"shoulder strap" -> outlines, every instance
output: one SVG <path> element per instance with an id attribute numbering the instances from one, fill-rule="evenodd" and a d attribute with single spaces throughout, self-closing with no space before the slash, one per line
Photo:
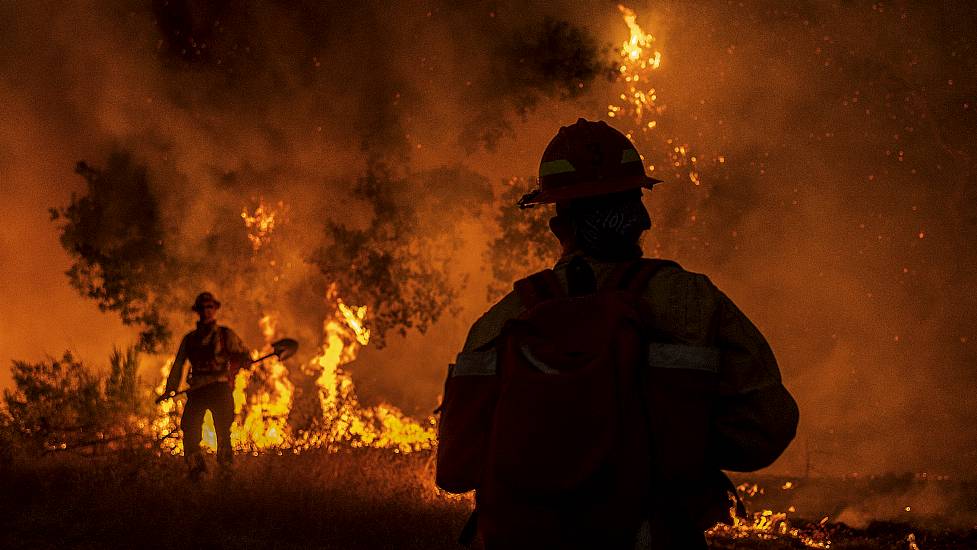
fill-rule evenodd
<path id="1" fill-rule="evenodd" d="M 217 329 L 219 332 L 218 337 L 219 341 L 219 345 L 218 347 L 219 351 L 226 354 L 228 347 L 227 345 L 228 341 L 228 327 L 218 325 Z"/>
<path id="2" fill-rule="evenodd" d="M 514 283 L 514 289 L 526 309 L 534 306 L 541 302 L 560 297 L 565 295 L 563 288 L 552 269 L 547 269 L 529 276 Z"/>
<path id="3" fill-rule="evenodd" d="M 612 272 L 603 287 L 610 290 L 622 290 L 634 293 L 640 293 L 644 291 L 650 281 L 663 267 L 681 267 L 676 262 L 669 260 L 644 258 L 621 265 Z"/>

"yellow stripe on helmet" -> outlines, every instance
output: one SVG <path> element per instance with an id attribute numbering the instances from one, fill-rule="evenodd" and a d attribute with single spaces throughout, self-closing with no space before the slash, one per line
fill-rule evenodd
<path id="1" fill-rule="evenodd" d="M 621 164 L 633 162 L 640 162 L 641 160 L 640 156 L 636 150 L 632 148 L 622 150 L 622 155 Z"/>
<path id="2" fill-rule="evenodd" d="M 556 174 L 567 173 L 576 171 L 573 165 L 567 159 L 559 159 L 557 160 L 545 162 L 541 164 L 539 173 L 540 177 L 543 177 Z"/>

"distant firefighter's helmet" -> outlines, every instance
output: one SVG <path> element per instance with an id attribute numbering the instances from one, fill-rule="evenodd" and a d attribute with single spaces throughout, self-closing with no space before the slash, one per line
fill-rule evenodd
<path id="1" fill-rule="evenodd" d="M 220 308 L 221 304 L 215 297 L 212 293 L 208 292 L 202 292 L 198 294 L 191 308 L 194 311 L 199 313 L 202 309 L 205 304 L 209 303 L 213 303 L 218 308 Z"/>
<path id="2" fill-rule="evenodd" d="M 661 181 L 647 176 L 640 156 L 634 145 L 625 135 L 601 121 L 594 122 L 580 118 L 573 125 L 561 127 L 557 134 L 550 142 L 542 155 L 539 171 L 539 187 L 521 198 L 517 204 L 523 208 L 541 204 L 562 202 L 575 199 L 614 193 L 641 188 L 650 188 Z"/>

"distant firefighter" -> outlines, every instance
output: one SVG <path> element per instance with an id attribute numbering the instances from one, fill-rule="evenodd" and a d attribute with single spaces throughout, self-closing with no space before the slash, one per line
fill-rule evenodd
<path id="1" fill-rule="evenodd" d="M 560 129 L 544 151 L 539 170 L 539 189 L 521 198 L 519 207 L 556 203 L 550 227 L 564 251 L 555 266 L 515 283 L 513 290 L 475 322 L 455 363 L 449 367 L 439 425 L 437 484 L 451 493 L 475 490 L 476 509 L 462 537 L 469 540 L 478 532 L 487 548 L 706 549 L 704 530 L 728 518 L 734 488 L 721 470 L 750 471 L 770 465 L 794 438 L 798 417 L 797 405 L 783 385 L 774 354 L 757 328 L 705 275 L 688 272 L 672 261 L 641 258 L 640 236 L 652 226 L 641 192 L 661 182 L 646 175 L 640 155 L 628 138 L 605 123 L 582 120 Z"/>
<path id="2" fill-rule="evenodd" d="M 184 452 L 191 478 L 197 480 L 207 469 L 200 447 L 204 417 L 207 410 L 211 410 L 216 433 L 218 463 L 223 467 L 229 467 L 233 460 L 233 451 L 230 439 L 230 430 L 234 417 L 233 383 L 237 370 L 251 365 L 249 351 L 239 336 L 229 328 L 217 324 L 217 312 L 222 304 L 209 292 L 201 292 L 191 308 L 199 317 L 196 329 L 184 336 L 166 384 L 166 389 L 161 399 L 174 394 L 180 385 L 185 362 L 189 360 L 190 368 L 187 378 L 190 387 L 181 422 Z"/>

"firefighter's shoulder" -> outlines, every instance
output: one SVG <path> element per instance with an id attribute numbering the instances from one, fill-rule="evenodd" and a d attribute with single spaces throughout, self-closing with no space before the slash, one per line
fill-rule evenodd
<path id="1" fill-rule="evenodd" d="M 236 337 L 236 332 L 231 328 L 225 325 L 218 325 L 217 328 L 221 331 L 226 333 L 229 335 L 235 335 Z"/>
<path id="2" fill-rule="evenodd" d="M 654 260 L 663 264 L 649 281 L 646 292 L 674 292 L 680 288 L 699 293 L 711 293 L 714 287 L 706 275 L 692 271 L 686 269 L 676 262 L 671 260 Z"/>
<path id="3" fill-rule="evenodd" d="M 643 294 L 645 300 L 651 307 L 656 325 L 682 340 L 697 341 L 703 338 L 707 332 L 723 295 L 706 275 L 687 270 L 675 263 L 662 267 L 649 282 Z"/>
<path id="4" fill-rule="evenodd" d="M 475 321 L 470 329 L 464 346 L 463 351 L 471 351 L 480 350 L 490 346 L 500 334 L 502 329 L 506 322 L 519 316 L 523 309 L 523 305 L 516 292 L 510 292 Z"/>
<path id="5" fill-rule="evenodd" d="M 224 325 L 218 325 L 218 329 L 223 333 L 230 343 L 240 346 L 244 345 L 243 341 L 239 335 L 235 331 L 229 327 Z"/>

